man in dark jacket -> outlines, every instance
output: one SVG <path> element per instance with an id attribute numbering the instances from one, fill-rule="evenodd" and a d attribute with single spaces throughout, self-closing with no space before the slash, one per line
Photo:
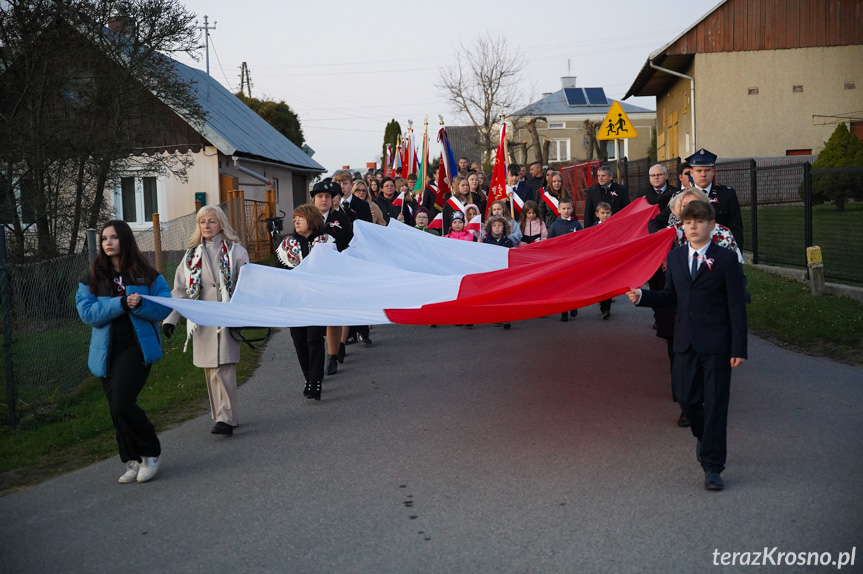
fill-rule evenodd
<path id="1" fill-rule="evenodd" d="M 367 202 L 353 197 L 352 193 L 353 183 L 351 175 L 347 170 L 340 170 L 334 174 L 333 181 L 340 185 L 342 198 L 341 203 L 341 207 L 352 223 L 358 219 L 372 223 L 373 221 L 371 210 Z"/>
<path id="2" fill-rule="evenodd" d="M 523 180 L 533 193 L 534 197 L 539 197 L 537 191 L 544 187 L 546 183 L 542 165 L 540 162 L 536 161 L 529 165 L 529 174 Z"/>
<path id="3" fill-rule="evenodd" d="M 661 164 L 657 163 L 650 166 L 649 173 L 650 186 L 641 190 L 636 197 L 645 197 L 650 205 L 658 205 L 661 211 L 667 206 L 671 197 L 679 189 L 668 183 L 668 174 L 667 169 Z"/>
<path id="4" fill-rule="evenodd" d="M 624 186 L 613 182 L 613 177 L 611 168 L 607 166 L 601 166 L 597 171 L 596 175 L 598 183 L 586 190 L 584 210 L 584 226 L 588 228 L 594 225 L 596 218 L 595 213 L 597 204 L 604 202 L 611 206 L 612 214 L 617 213 L 630 203 L 628 188 Z"/>
<path id="5" fill-rule="evenodd" d="M 715 211 L 716 222 L 730 229 L 740 249 L 744 249 L 744 234 L 741 210 L 736 192 L 733 188 L 713 183 L 715 172 L 716 155 L 703 148 L 685 160 L 692 166 L 692 175 L 695 185 L 704 191 Z"/>

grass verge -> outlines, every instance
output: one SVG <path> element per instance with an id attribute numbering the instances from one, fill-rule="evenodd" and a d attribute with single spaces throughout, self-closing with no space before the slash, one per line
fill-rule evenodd
<path id="1" fill-rule="evenodd" d="M 796 281 L 776 276 L 747 266 L 748 287 L 752 295 L 752 302 L 748 307 L 748 320 L 750 331 L 773 342 L 806 354 L 824 356 L 849 364 L 863 365 L 863 304 L 844 297 L 830 296 L 815 297 L 811 295 L 808 286 Z"/>
<path id="2" fill-rule="evenodd" d="M 115 434 L 100 380 L 91 376 L 74 392 L 64 396 L 48 407 L 28 414 L 16 428 L 0 427 L 0 495 L 33 485 L 53 476 L 77 469 L 117 454 Z M 139 398 L 139 403 L 159 432 L 190 418 L 207 412 L 207 392 L 203 371 L 192 364 L 192 352 L 182 353 L 185 336 L 185 322 L 181 319 L 174 337 L 163 344 L 165 357 L 153 366 L 149 379 Z M 253 350 L 243 344 L 238 369 L 238 383 L 242 384 L 251 376 L 258 364 L 261 349 Z"/>

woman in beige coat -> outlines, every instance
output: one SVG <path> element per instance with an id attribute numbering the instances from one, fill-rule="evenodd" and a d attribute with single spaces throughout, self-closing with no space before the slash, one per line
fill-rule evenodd
<path id="1" fill-rule="evenodd" d="M 236 284 L 240 268 L 249 262 L 249 257 L 235 232 L 229 224 L 223 211 L 218 206 L 204 206 L 197 212 L 197 227 L 188 244 L 188 249 L 176 271 L 172 297 L 207 301 L 228 302 Z M 236 397 L 237 391 L 236 366 L 240 358 L 240 343 L 232 337 L 228 328 L 198 325 L 187 320 L 187 343 L 193 338 L 193 365 L 204 369 L 211 409 L 211 417 L 215 424 L 211 430 L 212 434 L 231 435 L 238 424 Z M 173 311 L 163 323 L 163 331 L 166 337 L 170 337 L 180 316 L 177 311 Z"/>

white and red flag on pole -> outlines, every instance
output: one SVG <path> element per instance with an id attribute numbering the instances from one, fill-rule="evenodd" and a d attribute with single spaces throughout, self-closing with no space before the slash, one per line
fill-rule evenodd
<path id="1" fill-rule="evenodd" d="M 386 146 L 386 150 L 385 159 L 383 167 L 383 172 L 386 174 L 390 169 L 392 162 L 392 148 L 391 144 L 387 143 Z"/>
<path id="2" fill-rule="evenodd" d="M 494 201 L 507 199 L 505 143 L 506 139 L 506 123 L 502 121 L 501 124 L 499 145 L 496 152 L 488 196 L 486 216 L 490 213 L 491 207 Z"/>
<path id="3" fill-rule="evenodd" d="M 391 172 L 390 177 L 394 178 L 400 174 L 402 168 L 403 162 L 402 143 L 398 142 L 396 149 L 396 153 L 393 159 L 392 171 Z"/>
<path id="4" fill-rule="evenodd" d="M 480 232 L 482 225 L 481 220 L 481 216 L 477 213 L 464 228 L 468 231 Z"/>
<path id="5" fill-rule="evenodd" d="M 543 200 L 558 218 L 560 216 L 558 199 L 549 194 L 547 191 L 543 190 L 542 195 Z"/>
<path id="6" fill-rule="evenodd" d="M 404 190 L 393 200 L 392 205 L 397 206 L 402 206 L 404 202 L 405 194 Z"/>
<path id="7" fill-rule="evenodd" d="M 443 213 L 438 213 L 436 217 L 432 219 L 432 220 L 427 227 L 430 229 L 443 229 Z"/>

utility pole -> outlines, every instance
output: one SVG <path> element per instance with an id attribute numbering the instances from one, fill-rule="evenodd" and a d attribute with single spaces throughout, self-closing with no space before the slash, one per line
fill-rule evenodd
<path id="1" fill-rule="evenodd" d="M 216 29 L 217 22 L 215 20 L 212 27 L 208 27 L 208 16 L 204 15 L 204 26 L 196 26 L 196 29 L 204 30 L 205 42 L 205 49 L 206 71 L 208 78 L 206 98 L 208 102 L 210 95 L 209 75 L 210 77 L 209 60 L 209 31 Z"/>
<path id="2" fill-rule="evenodd" d="M 241 93 L 245 93 L 250 99 L 252 97 L 251 92 L 251 83 L 249 69 L 246 62 L 242 62 L 241 69 L 241 84 L 240 82 Z"/>

